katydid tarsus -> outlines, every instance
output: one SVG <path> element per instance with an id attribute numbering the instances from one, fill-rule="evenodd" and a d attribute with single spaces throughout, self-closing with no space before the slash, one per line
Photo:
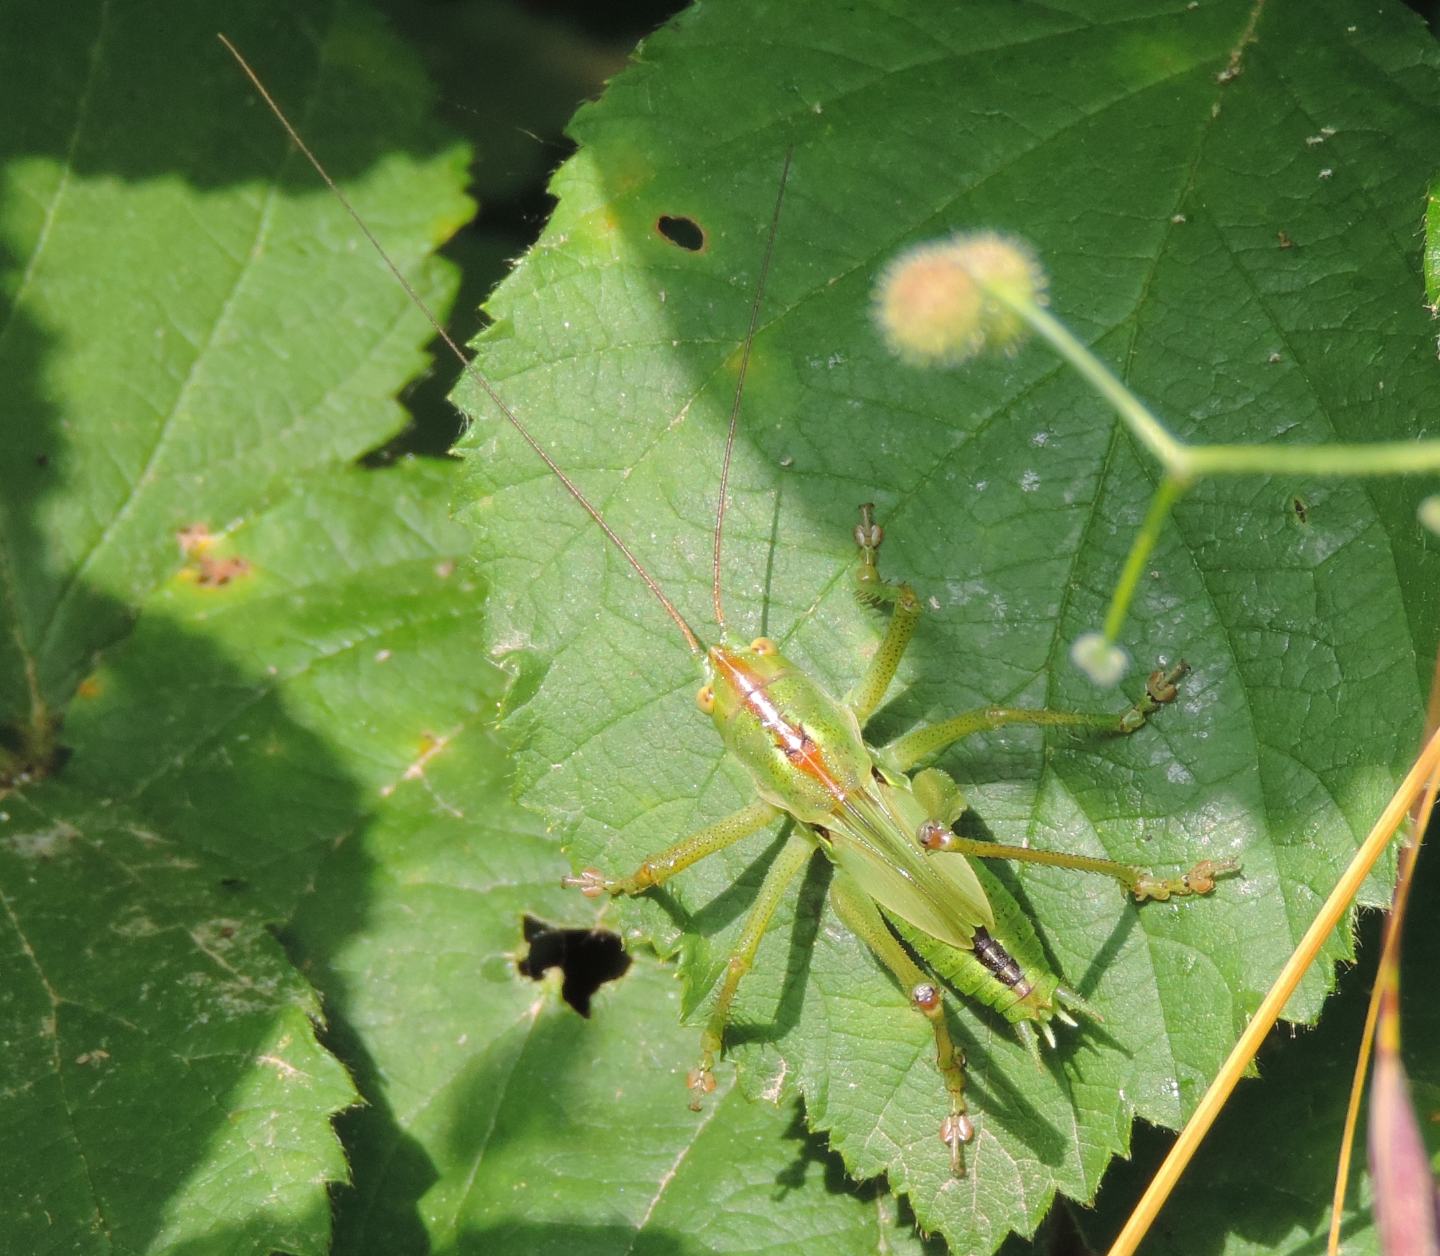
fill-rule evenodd
<path id="1" fill-rule="evenodd" d="M 791 157 L 785 158 L 744 339 L 720 469 L 713 538 L 712 595 L 718 641 L 708 647 L 631 549 L 448 335 L 236 49 L 220 36 L 260 95 L 479 389 L 616 548 L 674 624 L 702 675 L 696 703 L 712 720 L 725 747 L 748 771 L 756 796 L 749 804 L 675 842 L 620 877 L 590 867 L 565 880 L 589 896 L 643 894 L 708 856 L 787 818 L 792 829 L 764 877 L 711 1002 L 701 1037 L 700 1061 L 687 1077 L 693 1108 L 712 1090 L 733 1000 L 777 906 L 818 850 L 834 864 L 829 898 L 836 914 L 890 973 L 910 1003 L 930 1024 L 948 1108 L 937 1125 L 955 1176 L 965 1174 L 963 1146 L 975 1136 L 965 1097 L 964 1061 L 951 1036 L 940 983 L 917 962 L 902 936 L 944 949 L 950 984 L 999 1012 L 1038 1059 L 1040 1036 L 1053 1045 L 1052 1019 L 1075 1025 L 1069 1011 L 1089 1011 L 1083 1000 L 1051 973 L 1022 909 L 993 878 L 978 876 L 969 859 L 998 859 L 1043 864 L 1113 877 L 1138 901 L 1208 893 L 1229 865 L 1204 859 L 1182 875 L 1165 877 L 1109 860 L 968 839 L 952 829 L 967 805 L 953 779 L 925 762 L 966 736 L 1016 723 L 1124 736 L 1140 730 L 1155 711 L 1175 697 L 1184 662 L 1151 674 L 1142 698 L 1117 715 L 1002 707 L 978 708 L 910 731 L 877 748 L 865 742 L 863 729 L 888 692 L 923 609 L 910 585 L 881 576 L 878 557 L 884 535 L 870 503 L 859 506 L 853 583 L 858 598 L 890 615 L 884 636 L 858 682 L 843 699 L 835 699 L 763 637 L 742 645 L 726 626 L 720 577 L 729 470 L 748 364 L 779 224 Z"/>

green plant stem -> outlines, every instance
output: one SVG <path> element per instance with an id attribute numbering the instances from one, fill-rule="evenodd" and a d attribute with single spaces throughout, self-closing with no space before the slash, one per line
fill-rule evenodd
<path id="1" fill-rule="evenodd" d="M 987 294 L 1018 314 L 1109 402 L 1138 439 L 1161 463 L 1164 474 L 1114 590 L 1103 626 L 1103 637 L 1112 645 L 1118 637 L 1145 565 L 1155 546 L 1169 509 L 1195 478 L 1207 475 L 1261 473 L 1321 476 L 1410 474 L 1440 471 L 1440 441 L 1432 440 L 1317 445 L 1233 444 L 1189 445 L 1172 435 L 1148 407 L 1058 319 L 1029 299 L 1014 299 L 1002 289 L 987 288 Z"/>
<path id="2" fill-rule="evenodd" d="M 1170 474 L 1176 476 L 1187 476 L 1188 449 L 1169 433 L 1149 409 L 1083 344 L 1060 321 L 1033 302 L 1014 303 L 1007 301 L 1007 305 L 1020 315 L 1113 406 L 1143 444 L 1155 455 Z M 1001 294 L 992 291 L 992 295 L 1004 300 Z"/>
<path id="3" fill-rule="evenodd" d="M 1440 471 L 1440 441 L 1417 440 L 1350 444 L 1295 445 L 1205 445 L 1185 447 L 1186 464 L 1192 475 L 1258 473 L 1301 474 L 1320 476 L 1348 476 L 1410 474 Z"/>
<path id="4" fill-rule="evenodd" d="M 1103 627 L 1103 634 L 1107 641 L 1113 643 L 1118 636 L 1145 565 L 1158 540 L 1164 521 L 1174 503 L 1186 488 L 1185 482 L 1172 475 L 1166 475 L 1157 488 L 1144 521 L 1133 542 L 1123 570 L 1114 590 Z"/>
<path id="5" fill-rule="evenodd" d="M 1356 476 L 1363 475 L 1412 474 L 1440 471 L 1440 440 L 1304 445 L 1279 445 L 1188 444 L 1172 436 L 1151 410 L 1051 313 L 1032 302 L 1007 300 L 1003 292 L 988 288 L 990 294 L 1016 312 L 1100 393 L 1161 463 L 1168 475 L 1182 483 L 1202 475 L 1259 473 Z"/>

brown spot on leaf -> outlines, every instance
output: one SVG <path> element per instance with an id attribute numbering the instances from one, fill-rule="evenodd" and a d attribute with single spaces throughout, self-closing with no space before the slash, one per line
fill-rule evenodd
<path id="1" fill-rule="evenodd" d="M 200 553 L 207 549 L 214 538 L 206 525 L 201 523 L 194 523 L 181 529 L 175 534 L 182 554 L 187 556 L 196 553 Z"/>
<path id="2" fill-rule="evenodd" d="M 250 573 L 252 565 L 247 559 L 237 556 L 222 556 L 211 553 L 219 539 L 210 530 L 206 524 L 197 522 L 178 530 L 175 536 L 185 561 L 180 578 L 192 580 L 198 587 L 218 589 Z"/>
<path id="3" fill-rule="evenodd" d="M 193 566 L 196 584 L 205 588 L 216 588 L 225 586 L 235 580 L 248 574 L 252 569 L 250 562 L 240 556 L 220 557 L 202 556 Z"/>

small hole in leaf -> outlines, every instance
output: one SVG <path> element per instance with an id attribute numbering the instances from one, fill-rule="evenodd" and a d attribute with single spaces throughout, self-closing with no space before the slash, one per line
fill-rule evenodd
<path id="1" fill-rule="evenodd" d="M 664 238 L 686 251 L 697 252 L 703 250 L 706 244 L 706 236 L 701 226 L 690 217 L 662 215 L 656 220 L 656 229 Z"/>
<path id="2" fill-rule="evenodd" d="M 0 796 L 10 787 L 35 783 L 58 774 L 73 754 L 71 747 L 53 741 L 59 726 L 58 720 L 46 720 L 41 726 L 0 723 Z"/>
<path id="3" fill-rule="evenodd" d="M 527 915 L 523 921 L 524 938 L 529 945 L 528 953 L 519 961 L 518 968 L 522 975 L 538 981 L 552 967 L 559 967 L 563 974 L 562 997 L 577 1012 L 588 1018 L 591 998 L 600 985 L 624 975 L 630 964 L 619 936 L 609 931 L 558 928 Z"/>

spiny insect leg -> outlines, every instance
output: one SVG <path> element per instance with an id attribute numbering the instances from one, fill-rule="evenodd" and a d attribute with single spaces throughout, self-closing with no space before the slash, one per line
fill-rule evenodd
<path id="1" fill-rule="evenodd" d="M 715 1090 L 714 1065 L 723 1045 L 724 1030 L 740 982 L 751 966 L 760 942 L 780 902 L 793 879 L 805 866 L 816 849 L 814 839 L 807 830 L 796 829 L 789 837 L 767 872 L 731 955 L 701 1038 L 702 1057 L 699 1067 L 689 1073 L 686 1086 L 693 1092 L 690 1107 L 698 1112 L 703 1096 Z"/>
<path id="2" fill-rule="evenodd" d="M 963 712 L 947 720 L 925 726 L 903 735 L 887 745 L 881 752 L 887 765 L 896 771 L 908 771 L 924 759 L 973 734 L 1015 724 L 1049 727 L 1064 727 L 1122 734 L 1133 733 L 1144 725 L 1150 715 L 1177 696 L 1177 683 L 1190 668 L 1182 659 L 1175 667 L 1155 671 L 1148 677 L 1145 695 L 1136 703 L 1117 715 L 1024 708 L 990 707 Z"/>
<path id="3" fill-rule="evenodd" d="M 639 894 L 652 887 L 660 885 L 684 869 L 748 836 L 776 819 L 781 813 L 773 806 L 758 797 L 754 802 L 713 824 L 696 831 L 647 859 L 628 877 L 608 878 L 597 868 L 588 868 L 578 875 L 561 878 L 562 886 L 579 888 L 588 897 L 597 897 L 602 894 Z"/>
<path id="4" fill-rule="evenodd" d="M 952 1173 L 957 1177 L 965 1176 L 963 1145 L 975 1136 L 964 1098 L 964 1059 L 954 1046 L 945 1018 L 943 997 L 938 985 L 917 966 L 889 929 L 874 901 L 848 873 L 837 870 L 831 889 L 831 899 L 838 916 L 888 968 L 907 993 L 913 1006 L 929 1019 L 935 1036 L 937 1065 L 950 1096 L 950 1114 L 941 1122 L 940 1137 L 949 1150 Z"/>
<path id="5" fill-rule="evenodd" d="M 1139 877 L 1134 885 L 1128 887 L 1138 901 L 1154 900 L 1163 901 L 1173 897 L 1208 894 L 1213 890 L 1216 878 L 1222 875 L 1238 871 L 1241 865 L 1235 860 L 1205 860 L 1198 861 L 1190 870 L 1176 877 L 1160 878 L 1146 872 Z"/>
<path id="6" fill-rule="evenodd" d="M 1133 707 L 1120 715 L 1098 714 L 1022 708 L 990 707 L 967 711 L 944 721 L 918 728 L 892 741 L 880 751 L 886 765 L 897 771 L 908 771 L 920 762 L 962 739 L 973 734 L 1015 724 L 1083 729 L 1099 732 L 1123 733 L 1135 730 L 1126 724 L 1137 708 Z"/>
<path id="7" fill-rule="evenodd" d="M 1159 878 L 1140 867 L 1106 859 L 965 838 L 951 832 L 946 834 L 943 843 L 936 843 L 931 849 L 972 857 L 1038 864 L 1107 875 L 1120 882 L 1138 901 L 1207 894 L 1213 890 L 1218 875 L 1238 870 L 1238 863 L 1230 860 L 1202 860 L 1186 873 L 1170 878 Z"/>
<path id="8" fill-rule="evenodd" d="M 1128 732 L 1136 731 L 1147 722 L 1148 716 L 1174 700 L 1178 694 L 1178 684 L 1189 671 L 1191 666 L 1182 658 L 1173 667 L 1156 669 L 1148 676 L 1144 696 L 1120 717 L 1121 731 Z"/>
<path id="9" fill-rule="evenodd" d="M 873 517 L 873 503 L 860 506 L 861 521 L 854 532 L 860 555 L 855 574 L 857 596 L 865 603 L 878 606 L 889 605 L 893 610 L 885 637 L 862 678 L 847 697 L 846 702 L 863 726 L 883 699 L 921 615 L 919 599 L 910 585 L 885 580 L 878 572 L 878 551 L 883 539 L 883 531 Z"/>

